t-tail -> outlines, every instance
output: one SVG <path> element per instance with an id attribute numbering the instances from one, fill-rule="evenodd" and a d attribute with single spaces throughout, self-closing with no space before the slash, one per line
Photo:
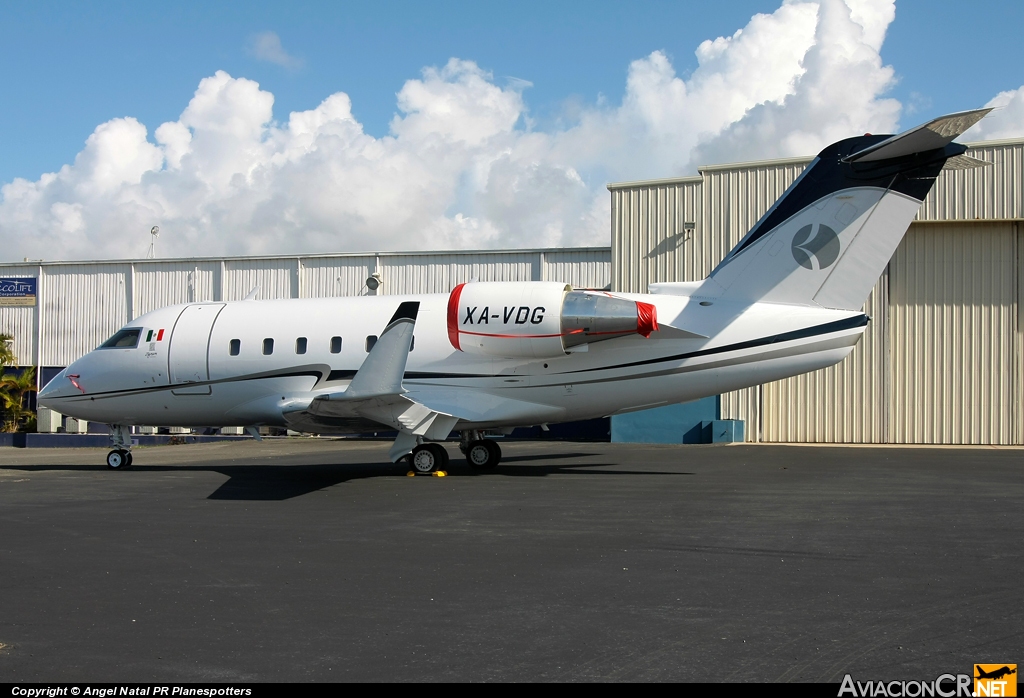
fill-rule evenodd
<path id="1" fill-rule="evenodd" d="M 801 175 L 700 286 L 699 295 L 727 299 L 813 305 L 835 309 L 860 310 L 943 168 L 968 168 L 988 164 L 965 155 L 966 147 L 952 141 L 990 112 L 990 108 L 947 115 L 895 136 L 869 135 L 842 140 L 823 149 Z"/>

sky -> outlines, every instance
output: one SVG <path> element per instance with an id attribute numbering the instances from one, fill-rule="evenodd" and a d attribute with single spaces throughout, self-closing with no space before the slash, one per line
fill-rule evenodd
<path id="1" fill-rule="evenodd" d="M 0 5 L 0 260 L 130 258 L 144 256 L 153 224 L 161 227 L 160 256 L 302 253 L 410 249 L 457 249 L 609 244 L 608 182 L 694 174 L 702 164 L 813 154 L 832 141 L 865 132 L 896 132 L 948 112 L 988 105 L 1002 106 L 964 139 L 1024 137 L 1024 2 L 892 2 L 888 0 L 739 1 L 729 2 L 308 3 L 7 3 Z"/>

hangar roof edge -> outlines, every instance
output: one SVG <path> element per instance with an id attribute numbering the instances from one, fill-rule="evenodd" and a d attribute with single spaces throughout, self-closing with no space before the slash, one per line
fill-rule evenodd
<path id="1" fill-rule="evenodd" d="M 92 265 L 107 264 L 147 264 L 232 261 L 273 260 L 277 259 L 290 260 L 342 258 L 375 257 L 467 255 L 559 253 L 564 252 L 611 252 L 611 246 L 587 246 L 580 247 L 523 248 L 503 249 L 443 250 L 376 251 L 325 253 L 191 257 L 123 258 L 77 260 L 39 260 L 35 259 L 6 261 L 0 260 L 0 269 L 7 267 L 48 266 L 88 264 Z"/>
<path id="2" fill-rule="evenodd" d="M 780 166 L 806 164 L 813 160 L 814 156 L 797 157 L 770 159 L 698 166 L 698 171 L 702 173 L 729 170 L 738 170 L 772 166 Z M 699 183 L 703 181 L 703 174 L 667 178 L 607 183 L 606 187 L 610 191 L 633 188 L 650 187 L 691 183 Z M 976 141 L 962 143 L 970 149 L 1024 145 L 1024 138 L 1012 138 L 984 141 Z"/>

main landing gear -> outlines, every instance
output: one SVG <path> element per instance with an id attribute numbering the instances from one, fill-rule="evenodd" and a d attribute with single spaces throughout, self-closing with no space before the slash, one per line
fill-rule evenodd
<path id="1" fill-rule="evenodd" d="M 114 448 L 107 455 L 106 461 L 108 468 L 115 470 L 119 470 L 127 468 L 131 466 L 133 460 L 131 450 L 131 430 L 129 426 L 123 425 L 110 425 L 110 436 L 111 442 Z"/>
<path id="2" fill-rule="evenodd" d="M 483 438 L 482 432 L 474 431 L 467 431 L 462 433 L 462 439 L 459 446 L 471 468 L 475 470 L 491 470 L 497 467 L 501 459 L 501 449 L 495 441 Z"/>
<path id="3" fill-rule="evenodd" d="M 490 439 L 483 438 L 483 433 L 478 431 L 463 431 L 459 447 L 465 456 L 468 464 L 473 470 L 491 470 L 497 467 L 501 459 L 501 450 L 498 444 Z M 430 442 L 417 445 L 406 458 L 411 468 L 409 475 L 445 475 L 449 464 L 449 456 L 442 444 Z"/>

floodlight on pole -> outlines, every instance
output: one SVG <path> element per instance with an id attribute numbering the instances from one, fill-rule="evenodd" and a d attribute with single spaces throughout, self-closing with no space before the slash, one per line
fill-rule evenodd
<path id="1" fill-rule="evenodd" d="M 155 256 L 155 251 L 156 241 L 159 236 L 159 226 L 153 226 L 150 231 L 151 237 L 151 243 L 147 255 L 147 259 L 154 259 L 156 255 Z"/>

